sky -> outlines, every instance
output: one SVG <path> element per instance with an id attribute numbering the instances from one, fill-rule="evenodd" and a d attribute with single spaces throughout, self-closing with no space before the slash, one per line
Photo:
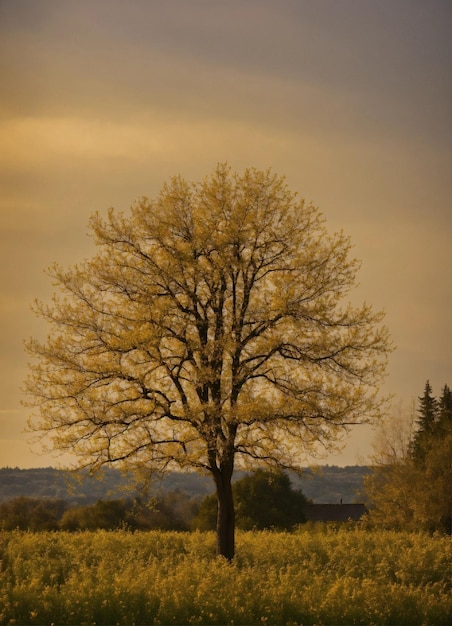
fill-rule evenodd
<path id="1" fill-rule="evenodd" d="M 34 299 L 48 300 L 53 289 L 45 270 L 54 262 L 73 265 L 96 252 L 86 230 L 90 214 L 113 207 L 126 211 L 137 197 L 155 197 L 165 180 L 177 173 L 190 180 L 200 180 L 220 162 L 226 161 L 237 171 L 253 165 L 286 175 L 289 186 L 321 209 L 332 232 L 342 229 L 350 236 L 362 265 L 353 297 L 386 311 L 386 322 L 397 348 L 391 356 L 382 393 L 394 394 L 394 403 L 408 407 L 422 393 L 428 378 L 437 396 L 445 384 L 452 386 L 452 82 L 452 2 L 445 0 L 131 0 L 0 0 L 0 256 L 0 466 L 27 468 L 66 464 L 66 460 L 43 454 L 24 431 L 28 415 L 20 389 L 28 368 L 22 340 L 47 332 L 30 308 Z M 321 460 L 333 466 L 368 462 L 374 435 L 368 427 L 356 427 L 342 453 Z"/>

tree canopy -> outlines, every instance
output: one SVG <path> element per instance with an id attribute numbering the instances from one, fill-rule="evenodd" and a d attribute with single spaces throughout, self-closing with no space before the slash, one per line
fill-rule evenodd
<path id="1" fill-rule="evenodd" d="M 56 448 L 78 456 L 80 465 L 95 468 L 108 463 L 123 463 L 163 470 L 174 467 L 211 472 L 218 494 L 219 552 L 232 559 L 234 518 L 231 479 L 235 463 L 245 468 L 258 459 L 287 468 L 299 468 L 308 454 L 332 449 L 352 425 L 378 419 L 382 407 L 377 395 L 390 344 L 381 313 L 366 305 L 355 307 L 344 300 L 355 283 L 359 263 L 350 256 L 351 241 L 342 233 L 329 235 L 320 211 L 290 191 L 283 176 L 250 168 L 240 175 L 225 165 L 220 165 L 200 183 L 190 183 L 178 176 L 170 180 L 155 199 L 141 198 L 127 215 L 112 209 L 105 218 L 96 213 L 91 220 L 91 231 L 98 247 L 97 256 L 69 269 L 55 264 L 49 272 L 62 295 L 55 295 L 51 304 L 36 303 L 36 312 L 50 322 L 51 332 L 44 343 L 32 338 L 27 345 L 34 360 L 26 386 L 38 414 L 31 419 L 31 429 L 50 435 Z"/>
<path id="2" fill-rule="evenodd" d="M 308 501 L 301 491 L 293 488 L 289 476 L 283 471 L 266 471 L 261 468 L 232 483 L 237 522 L 237 527 L 243 530 L 259 530 L 272 528 L 282 530 L 290 530 L 296 525 L 306 521 L 304 509 Z M 216 514 L 216 494 L 205 496 L 202 501 L 196 516 L 192 522 L 194 528 L 202 530 L 211 530 L 215 528 Z"/>

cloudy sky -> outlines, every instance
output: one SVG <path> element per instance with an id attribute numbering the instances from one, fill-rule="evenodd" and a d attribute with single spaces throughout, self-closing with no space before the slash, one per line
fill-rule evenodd
<path id="1" fill-rule="evenodd" d="M 154 196 L 168 177 L 178 173 L 193 181 L 201 178 L 223 160 L 239 171 L 247 166 L 270 167 L 287 177 L 290 187 L 320 207 L 332 232 L 343 228 L 353 239 L 355 255 L 363 261 L 355 297 L 387 311 L 386 322 L 398 347 L 391 358 L 385 392 L 397 394 L 396 402 L 409 403 L 420 394 L 429 378 L 437 395 L 445 383 L 452 385 L 452 128 L 451 121 L 452 3 L 448 0 L 111 0 L 0 0 L 0 67 L 2 91 L 0 102 L 0 314 L 1 350 L 0 405 L 0 466 L 34 467 L 55 464 L 55 459 L 32 452 L 23 431 L 28 413 L 21 405 L 21 386 L 28 362 L 21 341 L 31 335 L 40 336 L 46 329 L 29 310 L 34 298 L 47 299 L 52 289 L 44 270 L 54 261 L 72 264 L 94 253 L 86 232 L 90 213 L 113 206 L 126 210 L 137 196 Z M 367 460 L 371 433 L 358 427 L 343 454 L 326 460 L 331 464 L 352 464 Z"/>

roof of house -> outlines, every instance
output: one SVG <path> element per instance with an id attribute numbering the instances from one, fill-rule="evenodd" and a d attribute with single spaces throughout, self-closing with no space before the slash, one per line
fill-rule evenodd
<path id="1" fill-rule="evenodd" d="M 362 516 L 368 512 L 366 506 L 362 503 L 345 504 L 341 503 L 339 504 L 308 504 L 305 508 L 305 514 L 308 521 L 320 521 L 327 522 L 331 521 L 344 522 L 351 520 L 354 521 L 358 521 Z"/>

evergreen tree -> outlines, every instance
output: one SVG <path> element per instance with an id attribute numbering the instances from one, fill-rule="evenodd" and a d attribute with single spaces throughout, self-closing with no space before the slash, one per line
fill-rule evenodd
<path id="1" fill-rule="evenodd" d="M 452 432 L 452 393 L 448 385 L 445 385 L 443 389 L 441 397 L 438 404 L 438 419 L 436 429 L 439 436 L 446 436 Z"/>
<path id="2" fill-rule="evenodd" d="M 452 492 L 450 488 L 452 481 L 452 393 L 446 384 L 438 401 L 434 396 L 430 384 L 427 380 L 423 396 L 419 397 L 419 404 L 416 433 L 411 437 L 407 455 L 403 445 L 392 446 L 390 441 L 379 452 L 379 459 L 373 473 L 365 479 L 365 490 L 371 510 L 368 522 L 381 526 L 414 530 L 423 529 L 430 532 L 439 531 L 452 534 Z"/>
<path id="3" fill-rule="evenodd" d="M 411 457 L 415 464 L 423 466 L 426 456 L 430 449 L 432 442 L 432 437 L 435 432 L 438 419 L 438 403 L 432 392 L 432 388 L 429 381 L 427 380 L 425 387 L 423 396 L 419 397 L 419 404 L 417 424 L 417 429 L 412 439 L 411 446 Z"/>

